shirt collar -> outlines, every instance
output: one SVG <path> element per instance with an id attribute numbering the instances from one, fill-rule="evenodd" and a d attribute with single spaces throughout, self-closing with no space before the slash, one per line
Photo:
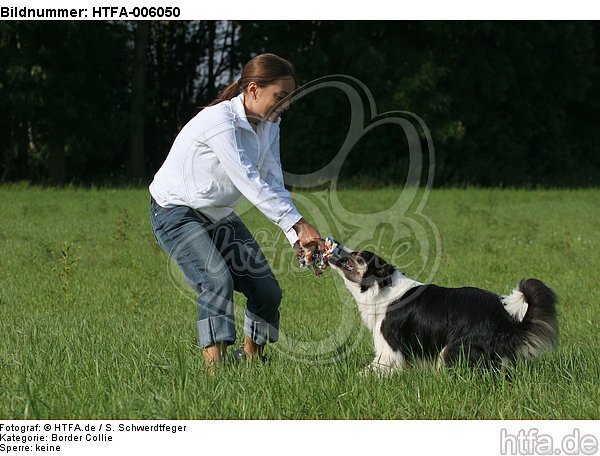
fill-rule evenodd
<path id="1" fill-rule="evenodd" d="M 244 93 L 241 93 L 235 97 L 231 99 L 231 106 L 232 110 L 240 120 L 240 125 L 245 128 L 253 130 L 249 122 L 244 106 Z M 279 125 L 281 121 L 281 117 L 279 117 L 276 122 L 270 122 L 265 120 L 261 120 L 258 125 L 259 129 L 264 128 L 266 123 Z"/>

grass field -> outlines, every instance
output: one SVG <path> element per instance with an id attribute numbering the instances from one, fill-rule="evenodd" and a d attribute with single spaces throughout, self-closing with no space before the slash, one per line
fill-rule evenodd
<path id="1" fill-rule="evenodd" d="M 197 343 L 194 299 L 154 240 L 149 224 L 148 195 L 145 190 L 60 190 L 12 186 L 0 188 L 2 215 L 0 222 L 0 419 L 31 418 L 74 419 L 213 418 L 447 419 L 600 419 L 600 296 L 598 276 L 600 269 L 600 190 L 433 190 L 424 211 L 441 237 L 438 263 L 430 267 L 436 283 L 451 286 L 474 285 L 505 294 L 524 277 L 538 277 L 554 288 L 559 298 L 561 342 L 559 350 L 533 363 L 517 366 L 506 375 L 455 368 L 438 373 L 414 367 L 385 379 L 357 374 L 371 359 L 371 341 L 348 294 L 330 271 L 321 279 L 293 268 L 294 254 L 279 237 L 277 249 L 264 248 L 272 259 L 285 295 L 282 307 L 282 341 L 268 349 L 273 361 L 268 365 L 233 365 L 221 369 L 213 379 L 206 376 Z M 369 191 L 345 191 L 338 194 L 348 210 L 358 213 L 383 210 L 394 202 L 399 189 Z M 251 210 L 242 216 L 252 231 L 267 235 L 278 232 L 263 216 Z M 406 275 L 420 274 L 419 251 L 413 247 L 401 258 Z M 238 294 L 236 310 L 241 318 L 245 299 Z"/>

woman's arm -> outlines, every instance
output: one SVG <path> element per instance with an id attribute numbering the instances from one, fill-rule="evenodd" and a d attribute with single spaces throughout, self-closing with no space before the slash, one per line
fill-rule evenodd
<path id="1" fill-rule="evenodd" d="M 288 191 L 282 192 L 278 186 L 274 187 L 262 177 L 257 164 L 258 151 L 245 148 L 239 128 L 235 124 L 233 117 L 223 113 L 222 119 L 214 119 L 215 127 L 202 133 L 200 138 L 216 155 L 232 182 L 244 196 L 268 218 L 286 233 L 296 231 L 294 227 L 302 218 L 292 201 Z M 307 240 L 304 233 L 302 238 Z"/>
<path id="2" fill-rule="evenodd" d="M 278 131 L 275 139 L 265 154 L 264 160 L 261 164 L 261 170 L 266 182 L 280 195 L 291 199 L 289 192 L 284 186 L 284 182 L 280 156 L 280 136 Z M 298 240 L 302 247 L 322 249 L 323 245 L 322 237 L 317 229 L 302 217 L 292 228 L 286 235 L 293 247 Z"/>

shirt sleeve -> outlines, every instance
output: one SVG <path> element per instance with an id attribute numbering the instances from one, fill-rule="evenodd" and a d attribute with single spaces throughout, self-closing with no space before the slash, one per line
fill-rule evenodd
<path id="1" fill-rule="evenodd" d="M 201 135 L 203 142 L 213 151 L 224 168 L 228 176 L 241 193 L 269 219 L 283 230 L 290 243 L 296 234 L 292 227 L 300 220 L 301 216 L 293 203 L 289 194 L 283 187 L 281 177 L 281 183 L 271 176 L 277 176 L 277 172 L 270 162 L 268 173 L 263 173 L 268 179 L 261 178 L 258 161 L 258 150 L 254 148 L 246 148 L 242 142 L 240 129 L 236 126 L 233 117 L 224 119 L 215 126 Z M 281 175 L 281 168 L 279 164 L 279 175 Z"/>
<path id="2" fill-rule="evenodd" d="M 280 197 L 289 200 L 292 205 L 293 203 L 289 191 L 285 188 L 284 183 L 283 174 L 280 157 L 280 136 L 278 131 L 275 139 L 268 150 L 266 151 L 264 160 L 262 164 L 263 175 L 265 176 L 265 180 Z M 284 232 L 291 245 L 294 246 L 299 239 L 294 229 L 292 228 Z M 301 215 L 296 221 L 300 220 Z"/>

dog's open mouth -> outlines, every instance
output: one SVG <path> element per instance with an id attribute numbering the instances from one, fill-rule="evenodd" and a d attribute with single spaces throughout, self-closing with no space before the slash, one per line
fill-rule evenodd
<path id="1" fill-rule="evenodd" d="M 354 269 L 348 258 L 343 258 L 339 260 L 338 265 L 341 268 L 347 271 L 353 271 Z"/>

